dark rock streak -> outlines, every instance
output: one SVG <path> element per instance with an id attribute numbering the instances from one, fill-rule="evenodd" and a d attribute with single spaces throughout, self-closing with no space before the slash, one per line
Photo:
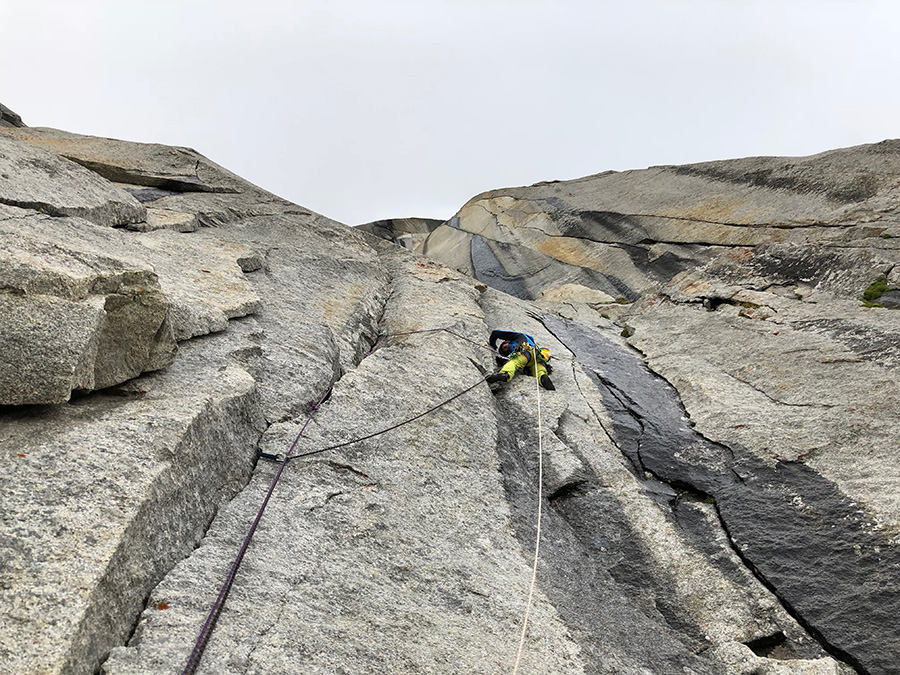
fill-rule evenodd
<path id="1" fill-rule="evenodd" d="M 646 368 L 638 355 L 622 351 L 597 333 L 547 315 L 543 323 L 571 351 L 604 392 L 613 419 L 618 445 L 638 467 L 671 484 L 708 495 L 715 500 L 718 512 L 738 554 L 796 618 L 834 656 L 871 675 L 897 673 L 900 641 L 893 625 L 900 614 L 900 557 L 866 514 L 832 484 L 800 462 L 767 464 L 746 452 L 709 441 L 693 430 L 673 388 Z"/>

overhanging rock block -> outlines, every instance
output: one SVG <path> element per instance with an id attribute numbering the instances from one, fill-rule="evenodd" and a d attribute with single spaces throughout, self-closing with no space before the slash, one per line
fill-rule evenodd
<path id="1" fill-rule="evenodd" d="M 122 248 L 115 231 L 74 218 L 56 219 L 15 208 L 0 206 L 0 255 L 0 343 L 4 357 L 0 363 L 0 405 L 65 403 L 73 391 L 98 389 L 118 384 L 145 371 L 160 369 L 172 363 L 176 347 L 168 319 L 169 303 L 152 268 L 139 260 L 117 257 L 106 252 Z"/>
<path id="2" fill-rule="evenodd" d="M 0 203 L 32 209 L 54 216 L 80 216 L 97 224 L 113 227 L 146 221 L 146 210 L 134 197 L 116 187 L 93 172 L 69 160 L 16 139 L 3 132 L 13 129 L 0 129 Z"/>

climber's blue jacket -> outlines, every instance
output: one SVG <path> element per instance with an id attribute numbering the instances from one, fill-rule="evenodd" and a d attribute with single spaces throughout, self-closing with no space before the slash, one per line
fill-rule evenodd
<path id="1" fill-rule="evenodd" d="M 499 350 L 499 343 L 506 341 L 510 342 L 511 354 L 521 351 L 530 358 L 531 354 L 531 348 L 535 349 L 537 353 L 539 362 L 546 363 L 549 361 L 549 350 L 538 348 L 533 337 L 527 334 L 519 332 L 499 330 L 493 330 L 489 339 L 489 343 L 491 347 L 495 352 Z M 502 366 L 507 360 L 498 356 L 496 359 L 498 365 Z M 548 367 L 548 372 L 553 369 Z"/>

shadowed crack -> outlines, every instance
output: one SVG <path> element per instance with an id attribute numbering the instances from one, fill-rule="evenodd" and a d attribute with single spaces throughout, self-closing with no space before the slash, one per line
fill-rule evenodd
<path id="1" fill-rule="evenodd" d="M 768 464 L 749 452 L 708 441 L 689 424 L 676 392 L 665 380 L 648 370 L 642 360 L 590 329 L 545 315 L 544 324 L 611 394 L 611 411 L 620 447 L 639 444 L 641 465 L 658 480 L 713 497 L 722 526 L 740 559 L 826 651 L 867 675 L 895 674 L 895 655 L 900 652 L 900 637 L 886 617 L 900 615 L 900 551 L 878 531 L 877 524 L 830 482 L 801 462 Z M 641 435 L 631 438 L 622 431 L 634 425 L 633 416 L 641 418 Z M 628 414 L 618 408 L 624 404 L 630 407 Z M 605 386 L 603 380 L 614 383 L 614 387 Z"/>

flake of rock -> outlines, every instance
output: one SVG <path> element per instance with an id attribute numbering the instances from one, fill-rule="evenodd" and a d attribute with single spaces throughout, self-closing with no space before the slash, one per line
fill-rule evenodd
<path id="1" fill-rule="evenodd" d="M 7 135 L 75 162 L 113 182 L 179 192 L 243 192 L 253 188 L 246 181 L 209 160 L 192 149 L 87 136 L 44 127 L 28 127 L 22 129 L 4 130 Z M 255 187 L 254 192 L 263 193 L 261 189 Z"/>
<path id="2" fill-rule="evenodd" d="M 26 126 L 19 115 L 14 112 L 1 103 L 0 104 L 0 127 L 21 127 Z"/>
<path id="3" fill-rule="evenodd" d="M 146 224 L 140 224 L 135 229 L 142 231 L 151 231 L 159 229 L 168 229 L 180 232 L 195 232 L 200 226 L 195 214 L 191 213 L 180 212 L 163 209 L 149 208 L 147 211 L 147 219 Z"/>
<path id="4" fill-rule="evenodd" d="M 145 221 L 145 208 L 130 195 L 114 186 L 93 172 L 57 155 L 15 138 L 15 133 L 23 130 L 18 128 L 0 127 L 0 203 L 19 207 L 35 209 L 53 216 L 79 216 L 101 225 L 118 226 Z"/>
<path id="5" fill-rule="evenodd" d="M 66 402 L 75 390 L 88 391 L 118 384 L 143 372 L 168 366 L 174 358 L 175 345 L 168 319 L 169 303 L 151 266 L 128 255 L 115 231 L 77 219 L 56 219 L 9 207 L 0 207 L 0 258 L 4 263 L 0 269 L 0 303 L 3 307 L 0 337 L 4 358 L 0 364 L 0 404 L 12 405 Z"/>

